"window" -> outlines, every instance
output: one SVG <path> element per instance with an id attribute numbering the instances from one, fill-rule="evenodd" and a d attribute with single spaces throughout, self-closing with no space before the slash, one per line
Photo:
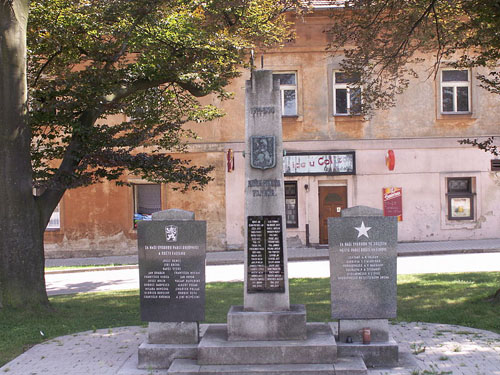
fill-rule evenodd
<path id="1" fill-rule="evenodd" d="M 53 231 L 61 229 L 60 202 L 56 207 L 52 213 L 48 223 L 45 229 L 47 231 Z M 45 188 L 38 187 L 34 187 L 33 190 L 33 195 L 36 196 L 40 196 L 44 193 L 45 189 Z"/>
<path id="2" fill-rule="evenodd" d="M 281 73 L 272 74 L 274 78 L 280 78 L 280 92 L 281 96 L 282 116 L 297 116 L 297 84 L 296 73 L 292 72 L 285 72 Z"/>
<path id="3" fill-rule="evenodd" d="M 161 210 L 161 184 L 137 184 L 133 185 L 134 203 L 134 216 L 133 220 L 135 229 L 137 226 L 137 222 L 141 220 L 151 220 L 151 214 Z"/>
<path id="4" fill-rule="evenodd" d="M 286 224 L 287 228 L 298 228 L 298 207 L 297 200 L 298 202 L 297 195 L 297 181 L 285 181 L 285 202 Z"/>
<path id="5" fill-rule="evenodd" d="M 48 224 L 46 228 L 46 230 L 55 230 L 60 229 L 60 223 L 61 225 L 60 218 L 60 205 L 58 204 L 56 208 L 54 210 L 51 216 Z"/>
<path id="6" fill-rule="evenodd" d="M 441 70 L 441 112 L 445 114 L 449 114 L 470 113 L 470 75 L 468 70 Z"/>
<path id="7" fill-rule="evenodd" d="M 333 97 L 334 111 L 334 115 L 353 115 L 360 114 L 361 110 L 361 88 L 356 86 L 360 79 L 359 75 L 349 75 L 346 73 L 336 71 L 333 75 L 333 89 L 334 93 Z"/>
<path id="8" fill-rule="evenodd" d="M 447 188 L 448 210 L 448 220 L 474 220 L 474 207 L 473 178 L 469 177 L 461 177 L 459 178 L 447 178 Z"/>

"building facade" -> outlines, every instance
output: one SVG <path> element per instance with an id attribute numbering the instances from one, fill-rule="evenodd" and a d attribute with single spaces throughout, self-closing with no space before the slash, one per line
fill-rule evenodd
<path id="1" fill-rule="evenodd" d="M 427 78 L 426 70 L 432 62 L 414 67 L 420 74 L 398 98 L 395 108 L 377 111 L 368 119 L 356 114 L 360 93 L 351 86 L 352 80 L 340 70 L 341 55 L 334 55 L 326 50 L 331 9 L 318 8 L 306 16 L 295 19 L 297 39 L 283 48 L 256 55 L 256 65 L 279 76 L 282 90 L 282 120 L 285 155 L 285 194 L 289 245 L 298 247 L 315 246 L 328 243 L 326 221 L 328 217 L 339 216 L 342 208 L 363 205 L 384 209 L 385 214 L 399 216 L 399 241 L 430 241 L 497 238 L 500 226 L 500 166 L 493 156 L 470 146 L 458 144 L 459 139 L 499 135 L 500 126 L 499 96 L 480 88 L 475 78 L 480 69 L 458 70 L 447 68 L 445 61 L 436 77 Z M 220 102 L 213 97 L 204 100 L 225 109 L 226 116 L 211 123 L 191 125 L 199 137 L 189 145 L 189 154 L 175 155 L 190 160 L 196 165 L 215 165 L 212 182 L 202 191 L 181 193 L 166 185 L 158 185 L 125 176 L 131 187 L 106 183 L 67 191 L 46 233 L 46 253 L 48 257 L 93 255 L 132 254 L 136 252 L 136 236 L 134 221 L 147 219 L 152 212 L 162 209 L 179 208 L 194 211 L 197 219 L 207 221 L 208 249 L 212 251 L 242 249 L 244 238 L 244 189 L 247 184 L 244 174 L 245 125 L 244 86 L 251 73 L 245 70 L 239 79 L 234 80 L 229 88 L 234 94 L 234 100 Z"/>

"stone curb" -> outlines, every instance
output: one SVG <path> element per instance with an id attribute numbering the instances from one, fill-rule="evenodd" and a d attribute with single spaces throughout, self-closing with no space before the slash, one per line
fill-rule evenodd
<path id="1" fill-rule="evenodd" d="M 137 269 L 139 265 L 122 265 L 118 266 L 107 266 L 85 267 L 80 267 L 61 270 L 51 270 L 45 271 L 45 274 L 62 274 L 71 273 L 90 272 L 103 271 L 118 270 L 133 269 Z"/>
<path id="2" fill-rule="evenodd" d="M 486 249 L 474 249 L 452 250 L 438 250 L 416 251 L 412 250 L 402 251 L 398 251 L 398 257 L 420 256 L 439 255 L 468 254 L 495 253 L 500 252 L 500 249 L 484 248 Z M 71 268 L 64 270 L 50 270 L 46 271 L 46 274 L 58 274 L 84 272 L 90 272 L 116 270 L 133 269 L 138 269 L 138 264 L 128 264 L 130 265 L 108 266 L 82 267 Z M 222 265 L 243 264 L 243 258 L 238 255 L 237 259 L 229 253 L 227 259 L 207 259 L 206 265 Z M 289 256 L 289 261 L 293 262 L 298 261 L 314 261 L 327 260 L 329 259 L 328 255 L 319 254 L 309 255 L 306 254 L 302 255 L 295 255 Z M 219 254 L 219 252 L 206 253 L 209 254 Z"/>

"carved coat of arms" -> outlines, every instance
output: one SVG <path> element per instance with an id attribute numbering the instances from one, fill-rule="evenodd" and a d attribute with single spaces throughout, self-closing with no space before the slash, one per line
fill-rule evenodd
<path id="1" fill-rule="evenodd" d="M 275 136 L 250 136 L 251 148 L 251 156 L 250 160 L 252 168 L 263 169 L 274 168 L 276 164 L 275 141 Z"/>
<path id="2" fill-rule="evenodd" d="M 177 241 L 178 233 L 178 227 L 174 225 L 167 225 L 169 226 L 165 226 L 165 231 L 166 241 L 169 242 L 175 242 Z"/>

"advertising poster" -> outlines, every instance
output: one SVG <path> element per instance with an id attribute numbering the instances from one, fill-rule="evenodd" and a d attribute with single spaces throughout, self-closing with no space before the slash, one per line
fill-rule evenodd
<path id="1" fill-rule="evenodd" d="M 391 187 L 387 188 L 383 188 L 383 206 L 384 216 L 397 216 L 399 221 L 403 221 L 402 197 L 402 188 L 396 187 Z"/>

